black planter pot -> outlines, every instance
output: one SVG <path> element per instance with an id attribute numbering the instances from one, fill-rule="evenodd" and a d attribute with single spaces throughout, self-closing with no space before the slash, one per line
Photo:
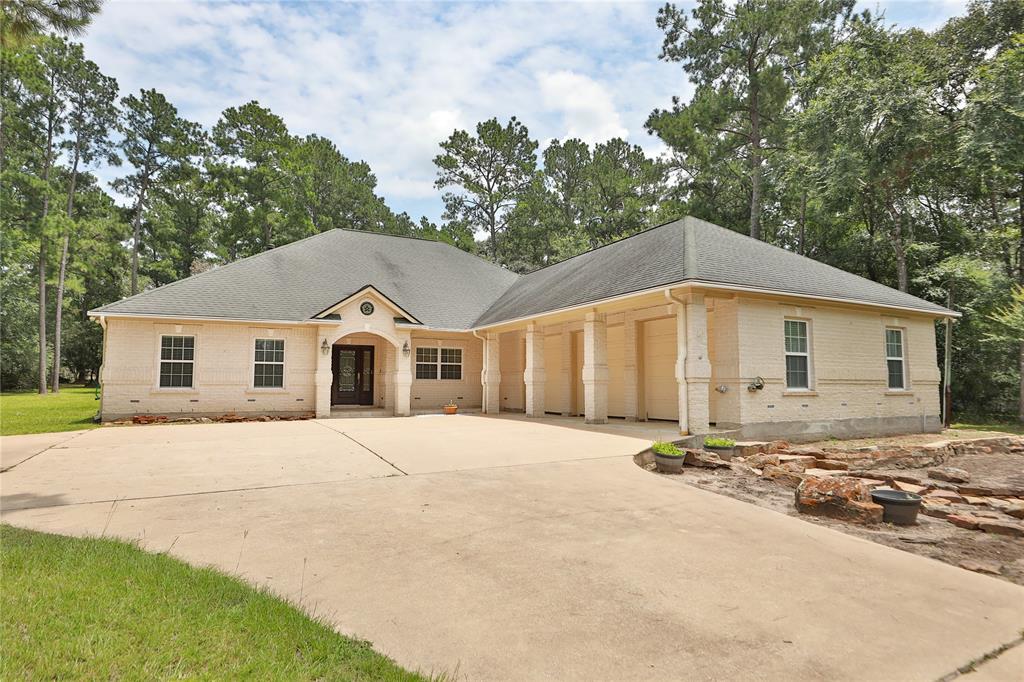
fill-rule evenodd
<path id="1" fill-rule="evenodd" d="M 668 456 L 659 454 L 655 452 L 654 457 L 658 473 L 677 474 L 682 473 L 684 462 L 684 456 Z"/>
<path id="2" fill-rule="evenodd" d="M 728 461 L 732 459 L 734 455 L 734 447 L 725 447 L 703 446 L 704 450 L 718 455 L 723 460 Z"/>
<path id="3" fill-rule="evenodd" d="M 871 492 L 872 501 L 883 506 L 883 521 L 899 525 L 914 525 L 921 506 L 922 499 L 920 495 L 903 491 L 891 490 L 875 490 Z"/>

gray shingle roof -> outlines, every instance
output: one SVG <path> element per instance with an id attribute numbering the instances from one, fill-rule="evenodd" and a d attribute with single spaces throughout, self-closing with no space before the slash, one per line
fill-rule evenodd
<path id="1" fill-rule="evenodd" d="M 145 314 L 224 319 L 306 321 L 369 284 L 427 326 L 444 329 L 466 329 L 518 278 L 515 274 L 445 243 L 374 233 L 335 229 L 163 286 L 97 309 L 97 313 Z"/>
<path id="2" fill-rule="evenodd" d="M 307 320 L 370 284 L 427 327 L 465 330 L 687 281 L 727 285 L 907 308 L 936 314 L 951 314 L 941 306 L 698 219 L 689 217 L 646 231 L 533 272 L 519 276 L 444 243 L 348 230 L 332 230 L 99 308 L 92 312 L 228 319 L 296 321 Z"/>
<path id="3" fill-rule="evenodd" d="M 696 218 L 686 218 L 654 228 L 522 276 L 478 319 L 475 326 L 483 326 L 662 286 L 689 281 L 732 285 L 793 294 L 832 298 L 908 308 L 937 313 L 949 313 L 943 307 L 872 281 Z"/>

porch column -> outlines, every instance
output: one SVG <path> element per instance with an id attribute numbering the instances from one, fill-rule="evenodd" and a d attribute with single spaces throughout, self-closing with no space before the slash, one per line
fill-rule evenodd
<path id="1" fill-rule="evenodd" d="M 586 314 L 584 325 L 584 361 L 582 372 L 584 391 L 585 419 L 586 423 L 599 424 L 607 422 L 607 397 L 608 377 L 607 354 L 607 333 L 605 315 L 591 312 Z"/>
<path id="2" fill-rule="evenodd" d="M 624 321 L 623 378 L 623 392 L 624 416 L 627 421 L 634 421 L 638 419 L 639 411 L 637 351 L 637 324 L 634 313 L 626 312 Z"/>
<path id="3" fill-rule="evenodd" d="M 543 417 L 545 413 L 545 384 L 546 380 L 544 350 L 544 337 L 542 329 L 534 323 L 530 323 L 527 329 L 526 336 L 526 365 L 524 373 L 524 378 L 526 389 L 526 402 L 525 409 L 527 417 Z"/>
<path id="4" fill-rule="evenodd" d="M 560 409 L 563 416 L 570 416 L 573 411 L 573 388 L 572 384 L 573 364 L 573 336 L 569 329 L 568 323 L 563 323 L 561 329 L 561 358 L 560 371 L 556 381 L 560 381 L 563 400 Z"/>
<path id="5" fill-rule="evenodd" d="M 333 378 L 332 365 L 332 348 L 325 331 L 319 327 L 314 338 L 315 350 L 317 361 L 315 373 L 315 417 L 320 418 L 330 417 L 331 405 L 331 386 Z M 328 344 L 328 352 L 323 354 L 322 347 L 323 342 Z"/>
<path id="6" fill-rule="evenodd" d="M 500 342 L 498 333 L 487 332 L 484 345 L 483 394 L 483 411 L 487 414 L 498 414 L 500 410 Z"/>
<path id="7" fill-rule="evenodd" d="M 685 374 L 688 391 L 689 432 L 697 434 L 709 432 L 709 420 L 711 367 L 708 354 L 707 312 L 703 294 L 690 294 L 686 309 L 687 350 L 685 364 Z"/>
<path id="8" fill-rule="evenodd" d="M 395 349 L 396 368 L 394 379 L 394 416 L 409 416 L 411 412 L 411 392 L 413 353 L 410 333 L 399 334 L 399 346 Z M 404 353 L 403 348 L 409 348 L 409 354 Z"/>
<path id="9" fill-rule="evenodd" d="M 706 433 L 709 428 L 709 389 L 711 369 L 707 354 L 707 319 L 703 295 L 689 294 L 683 303 L 675 303 L 677 326 L 677 357 L 675 371 L 678 387 L 679 431 L 684 434 Z"/>

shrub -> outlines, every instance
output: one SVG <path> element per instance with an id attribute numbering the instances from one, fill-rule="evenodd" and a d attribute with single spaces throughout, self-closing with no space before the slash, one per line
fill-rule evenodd
<path id="1" fill-rule="evenodd" d="M 722 438 L 710 437 L 704 440 L 704 447 L 727 448 L 735 447 L 735 441 L 727 438 Z"/>
<path id="2" fill-rule="evenodd" d="M 659 441 L 652 444 L 652 450 L 657 454 L 670 457 L 683 457 L 685 453 L 677 447 L 671 443 Z"/>

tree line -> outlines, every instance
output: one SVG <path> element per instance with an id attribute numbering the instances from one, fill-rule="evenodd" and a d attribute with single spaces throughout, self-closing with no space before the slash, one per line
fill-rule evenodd
<path id="1" fill-rule="evenodd" d="M 1024 4 L 1019 0 L 980 0 L 936 30 L 901 29 L 868 12 L 854 13 L 852 0 L 702 0 L 690 11 L 668 4 L 653 17 L 664 36 L 660 59 L 677 64 L 696 92 L 650 114 L 645 127 L 668 151 L 655 157 L 622 138 L 591 144 L 579 139 L 535 140 L 519 118 L 485 120 L 442 141 L 434 163 L 445 209 L 439 224 L 392 211 L 377 192 L 375 177 L 366 162 L 348 160 L 326 137 L 293 135 L 281 118 L 255 101 L 227 109 L 209 130 L 186 119 L 155 89 L 123 95 L 75 43 L 46 31 L 76 29 L 51 16 L 4 26 L 0 146 L 2 386 L 59 390 L 59 377 L 84 379 L 99 368 L 101 331 L 84 317 L 88 308 L 338 226 L 443 240 L 523 273 L 689 213 L 963 312 L 953 335 L 955 408 L 963 414 L 1023 414 L 1024 321 L 1024 199 Z M 118 174 L 107 187 L 94 174 L 100 165 Z"/>

